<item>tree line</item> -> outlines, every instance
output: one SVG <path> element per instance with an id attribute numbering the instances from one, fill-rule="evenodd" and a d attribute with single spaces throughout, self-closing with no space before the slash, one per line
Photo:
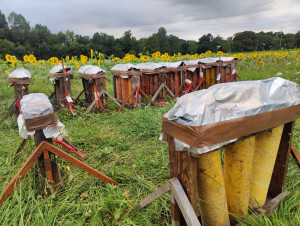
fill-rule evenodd
<path id="1" fill-rule="evenodd" d="M 201 36 L 198 41 L 188 40 L 183 40 L 172 34 L 168 35 L 166 29 L 162 27 L 158 29 L 157 33 L 152 34 L 150 37 L 137 39 L 133 36 L 130 30 L 124 32 L 122 37 L 116 38 L 112 35 L 101 32 L 96 32 L 92 37 L 75 34 L 73 31 L 59 32 L 56 34 L 51 33 L 46 25 L 37 24 L 32 28 L 29 22 L 20 14 L 13 12 L 6 18 L 5 14 L 0 11 L 0 58 L 4 58 L 6 54 L 10 54 L 20 58 L 27 54 L 34 54 L 37 59 L 47 59 L 53 56 L 60 57 L 71 56 L 90 55 L 90 48 L 107 56 L 122 57 L 127 53 L 138 55 L 140 53 L 147 54 L 159 51 L 163 53 L 175 54 L 174 53 L 188 54 L 203 53 L 209 50 L 215 52 L 219 51 L 228 52 L 239 52 L 286 49 L 296 48 L 300 48 L 300 30 L 295 34 L 279 32 L 261 32 L 245 31 L 234 34 L 232 37 L 224 38 L 218 35 L 215 38 L 211 33 Z"/>

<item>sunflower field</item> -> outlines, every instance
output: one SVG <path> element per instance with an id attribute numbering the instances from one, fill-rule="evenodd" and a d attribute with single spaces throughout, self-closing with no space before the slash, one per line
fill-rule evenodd
<path id="1" fill-rule="evenodd" d="M 169 179 L 169 160 L 167 144 L 159 139 L 161 133 L 162 117 L 166 112 L 174 106 L 176 100 L 169 100 L 170 104 L 145 108 L 140 107 L 133 110 L 125 109 L 119 113 L 114 109 L 99 113 L 85 113 L 86 109 L 80 105 L 76 111 L 78 116 L 72 116 L 68 109 L 62 109 L 57 112 L 57 116 L 65 126 L 63 134 L 72 144 L 88 153 L 86 163 L 120 183 L 116 186 L 107 184 L 87 174 L 81 170 L 61 159 L 57 160 L 61 171 L 65 187 L 63 192 L 53 194 L 48 197 L 41 196 L 36 170 L 31 169 L 0 209 L 0 225 L 170 225 L 170 194 L 167 193 L 140 211 L 136 207 L 140 201 Z M 148 55 L 138 55 L 128 54 L 123 58 L 105 56 L 97 51 L 91 50 L 89 56 L 64 56 L 65 65 L 72 67 L 74 78 L 71 82 L 72 86 L 72 96 L 76 96 L 82 89 L 81 79 L 77 76 L 77 71 L 81 66 L 90 64 L 99 66 L 108 73 L 106 84 L 108 93 L 113 94 L 112 77 L 108 71 L 116 64 L 150 62 L 172 62 L 212 57 L 230 56 L 238 58 L 238 74 L 244 80 L 256 80 L 274 77 L 281 77 L 300 84 L 300 49 L 287 50 L 239 53 L 228 53 L 208 51 L 204 53 L 191 55 L 173 54 L 156 52 Z M 53 66 L 61 63 L 61 59 L 54 56 L 49 59 L 39 60 L 33 55 L 25 55 L 22 60 L 7 54 L 4 59 L 0 59 L 0 118 L 5 115 L 14 99 L 13 88 L 8 87 L 8 75 L 17 68 L 24 68 L 29 70 L 32 76 L 29 88 L 30 93 L 42 92 L 49 96 L 53 91 L 53 84 L 49 81 L 50 71 Z M 0 123 L 0 192 L 4 189 L 35 148 L 33 138 L 29 140 L 21 153 L 15 153 L 22 140 L 18 133 L 18 126 L 13 116 Z M 300 225 L 300 171 L 291 157 L 289 167 L 286 189 L 292 193 L 281 202 L 279 208 L 269 217 L 263 215 L 255 219 L 249 219 L 240 222 L 245 225 Z M 293 139 L 293 145 L 299 153 L 300 149 L 300 120 L 297 119 Z"/>

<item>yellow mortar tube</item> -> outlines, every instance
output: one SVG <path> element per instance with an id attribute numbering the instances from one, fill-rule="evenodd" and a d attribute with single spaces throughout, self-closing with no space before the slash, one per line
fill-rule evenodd
<path id="1" fill-rule="evenodd" d="M 283 129 L 283 125 L 282 125 L 275 128 L 271 131 L 267 131 L 261 134 L 256 135 L 255 146 L 255 151 L 254 155 L 253 168 L 251 180 L 250 193 L 250 204 L 256 208 L 260 206 L 263 206 L 266 200 L 268 190 L 276 158 L 282 134 Z"/>
<path id="2" fill-rule="evenodd" d="M 233 223 L 236 217 L 241 219 L 247 216 L 249 202 L 250 190 L 250 183 L 255 146 L 255 136 L 251 137 L 236 143 L 227 145 L 225 148 L 224 157 L 224 178 L 228 209 L 230 215 L 230 219 Z"/>
<path id="3" fill-rule="evenodd" d="M 230 225 L 227 206 L 225 189 L 223 173 L 221 159 L 220 150 L 199 156 L 198 161 L 198 199 L 200 210 L 201 217 L 203 225 L 207 226 L 212 225 Z"/>
<path id="4" fill-rule="evenodd" d="M 215 85 L 216 83 L 215 69 L 215 68 L 212 67 L 210 70 L 211 70 L 211 79 L 210 82 L 211 80 L 210 84 L 212 85 Z"/>
<path id="5" fill-rule="evenodd" d="M 208 69 L 205 69 L 205 75 L 206 85 L 207 83 L 206 88 L 209 88 L 211 86 L 210 83 L 210 75 L 211 71 L 210 73 L 210 68 L 206 68 Z"/>

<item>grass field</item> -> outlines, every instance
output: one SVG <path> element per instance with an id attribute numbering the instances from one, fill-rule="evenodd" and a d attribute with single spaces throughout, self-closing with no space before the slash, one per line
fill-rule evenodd
<path id="1" fill-rule="evenodd" d="M 0 209 L 0 225 L 143 225 L 170 225 L 170 208 L 169 204 L 170 194 L 166 194 L 142 210 L 136 210 L 138 202 L 169 179 L 168 151 L 167 144 L 158 139 L 161 133 L 161 116 L 174 106 L 174 102 L 169 105 L 144 109 L 127 110 L 117 113 L 114 106 L 111 111 L 98 114 L 90 113 L 86 115 L 84 107 L 76 109 L 78 116 L 72 117 L 68 110 L 61 110 L 56 113 L 61 121 L 66 127 L 63 135 L 77 147 L 88 152 L 87 163 L 120 183 L 118 186 L 109 185 L 85 173 L 81 170 L 60 159 L 58 161 L 66 188 L 63 193 L 56 193 L 47 198 L 41 197 L 36 171 L 31 169 L 15 191 Z M 0 126 L 0 188 L 1 192 L 34 149 L 34 142 L 31 138 L 21 154 L 14 154 L 22 139 L 18 134 L 18 128 L 12 117 L 4 121 Z M 268 61 L 269 57 L 263 59 L 264 65 L 256 58 L 248 64 L 246 60 L 240 60 L 239 73 L 243 80 L 255 80 L 278 76 L 282 77 L 300 84 L 300 67 L 299 54 L 295 57 Z M 290 161 L 286 188 L 293 193 L 281 203 L 279 209 L 270 217 L 259 218 L 255 221 L 245 222 L 251 225 L 300 225 L 300 171 L 291 157 Z M 53 91 L 53 86 L 48 79 L 48 72 L 52 66 L 39 67 L 28 65 L 34 70 L 32 82 L 29 87 L 31 93 L 42 92 L 48 95 Z M 8 80 L 4 70 L 12 71 L 11 66 L 3 61 L 0 70 L 0 116 L 5 115 L 13 99 L 13 88 L 8 88 Z M 293 144 L 299 153 L 300 147 L 300 119 L 296 123 Z M 72 83 L 72 92 L 75 97 L 82 89 L 81 80 L 76 76 Z M 112 80 L 110 76 L 107 82 L 108 90 L 112 95 Z M 107 71 L 112 63 L 102 64 Z"/>

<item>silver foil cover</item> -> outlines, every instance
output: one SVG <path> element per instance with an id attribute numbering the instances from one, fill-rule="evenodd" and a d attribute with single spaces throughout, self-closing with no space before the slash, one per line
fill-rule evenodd
<path id="1" fill-rule="evenodd" d="M 96 74 L 101 72 L 105 72 L 106 71 L 101 68 L 95 65 L 84 65 L 86 66 L 82 66 L 78 71 L 78 73 L 85 74 L 85 75 L 89 75 Z"/>
<path id="2" fill-rule="evenodd" d="M 15 69 L 15 70 L 7 76 L 10 78 L 31 78 L 31 74 L 28 70 L 23 68 L 18 68 L 20 69 Z"/>
<path id="3" fill-rule="evenodd" d="M 187 126 L 198 126 L 210 124 L 222 121 L 254 115 L 300 104 L 300 88 L 296 83 L 277 77 L 271 79 L 252 81 L 244 81 L 238 82 L 217 84 L 212 86 L 207 89 L 201 90 L 187 94 L 178 99 L 178 100 L 174 107 L 167 113 L 163 116 L 168 119 Z M 201 154 L 211 150 L 213 150 L 233 141 L 233 140 L 203 148 L 194 148 L 177 140 L 176 141 L 176 150 L 180 151 L 187 150 L 194 153 Z"/>

